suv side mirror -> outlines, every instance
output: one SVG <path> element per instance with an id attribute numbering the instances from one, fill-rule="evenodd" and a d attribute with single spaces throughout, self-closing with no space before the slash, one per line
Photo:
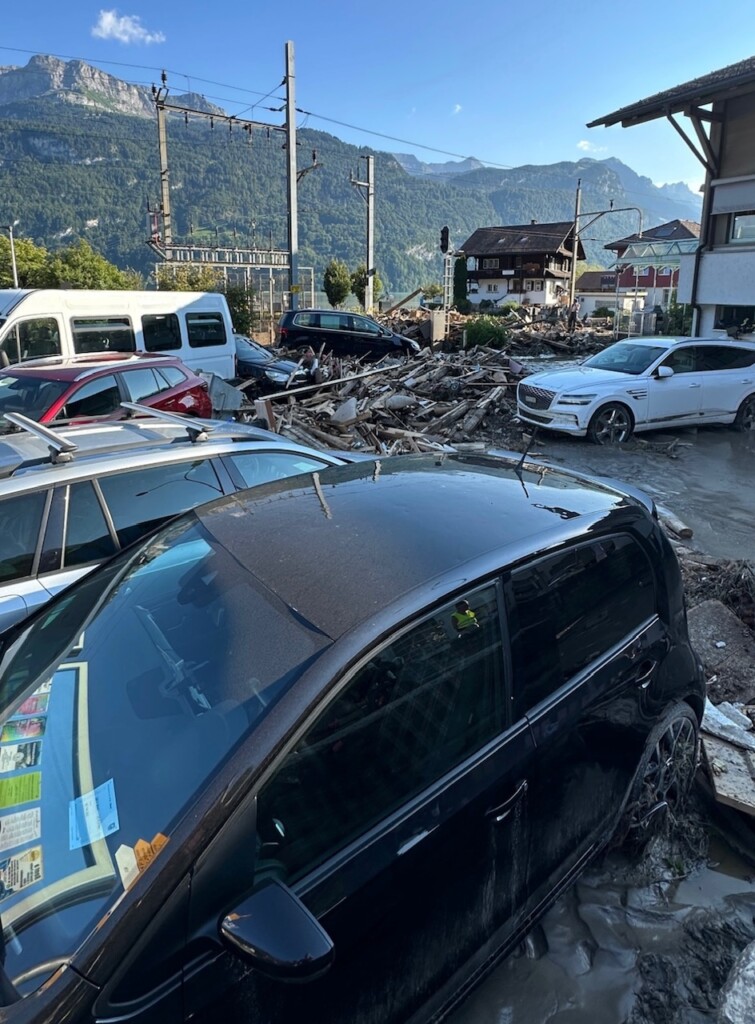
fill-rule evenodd
<path id="1" fill-rule="evenodd" d="M 655 375 L 658 379 L 668 378 L 674 376 L 674 370 L 670 366 L 662 365 L 656 368 Z"/>
<path id="2" fill-rule="evenodd" d="M 281 981 L 311 981 L 324 974 L 332 964 L 334 957 L 334 943 L 316 919 L 292 891 L 276 879 L 272 879 L 224 917 L 220 925 L 221 937 L 232 952 L 238 953 L 264 976 Z"/>

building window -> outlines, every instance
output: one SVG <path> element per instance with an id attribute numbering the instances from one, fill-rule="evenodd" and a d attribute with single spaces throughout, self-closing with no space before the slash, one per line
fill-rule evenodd
<path id="1" fill-rule="evenodd" d="M 487 286 L 487 291 L 490 292 L 498 292 L 499 288 L 499 287 L 498 283 L 488 283 Z"/>
<path id="2" fill-rule="evenodd" d="M 726 330 L 734 328 L 742 328 L 744 333 L 751 333 L 755 322 L 755 307 L 720 305 L 716 305 L 715 328 Z"/>
<path id="3" fill-rule="evenodd" d="M 731 218 L 730 242 L 737 244 L 755 244 L 755 211 L 748 211 L 748 212 L 733 214 Z"/>
<path id="4" fill-rule="evenodd" d="M 499 269 L 499 258 L 483 258 L 482 263 L 483 269 Z"/>

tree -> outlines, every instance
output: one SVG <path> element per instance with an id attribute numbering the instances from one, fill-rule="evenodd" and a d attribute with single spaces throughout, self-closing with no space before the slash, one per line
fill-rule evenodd
<path id="1" fill-rule="evenodd" d="M 135 271 L 121 271 L 93 249 L 86 240 L 79 240 L 56 253 L 48 261 L 49 287 L 64 287 L 98 289 L 137 289 L 143 286 L 141 276 Z"/>
<path id="2" fill-rule="evenodd" d="M 48 252 L 44 247 L 35 245 L 30 239 L 15 237 L 14 242 L 14 249 L 19 287 L 24 288 L 49 286 Z M 12 261 L 9 238 L 0 236 L 0 287 L 7 288 L 13 287 Z"/>
<path id="3" fill-rule="evenodd" d="M 156 277 L 159 290 L 185 291 L 223 292 L 224 288 L 224 278 L 222 272 L 216 268 L 195 264 L 177 264 L 167 261 L 157 267 Z"/>
<path id="4" fill-rule="evenodd" d="M 470 307 L 470 303 L 467 297 L 467 269 L 465 257 L 458 257 L 455 262 L 454 267 L 453 290 L 453 301 L 454 305 L 459 312 L 467 312 Z"/>
<path id="5" fill-rule="evenodd" d="M 323 279 L 323 288 L 331 306 L 337 308 L 341 305 L 352 290 L 352 283 L 348 268 L 344 262 L 334 258 L 326 267 Z"/>
<path id="6" fill-rule="evenodd" d="M 365 307 L 365 298 L 368 279 L 366 263 L 363 263 L 358 265 L 354 272 L 350 275 L 350 290 L 355 295 L 362 306 Z M 377 300 L 383 289 L 383 285 L 376 271 L 373 276 L 373 301 Z"/>
<path id="7" fill-rule="evenodd" d="M 424 298 L 430 300 L 441 297 L 443 294 L 443 286 L 437 283 L 434 282 L 423 285 L 421 288 Z"/>

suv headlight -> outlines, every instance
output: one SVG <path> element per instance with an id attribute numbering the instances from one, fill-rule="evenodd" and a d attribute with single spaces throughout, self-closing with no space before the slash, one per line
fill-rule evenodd
<path id="1" fill-rule="evenodd" d="M 290 376 L 284 372 L 276 370 L 266 370 L 265 373 L 266 377 L 271 381 L 275 383 L 286 383 Z"/>
<path id="2" fill-rule="evenodd" d="M 557 404 L 561 405 L 580 406 L 585 406 L 591 404 L 597 396 L 594 394 L 575 394 L 571 395 L 566 395 L 557 400 Z"/>

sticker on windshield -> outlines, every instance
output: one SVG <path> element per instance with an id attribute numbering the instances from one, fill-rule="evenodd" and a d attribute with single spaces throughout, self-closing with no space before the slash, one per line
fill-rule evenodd
<path id="1" fill-rule="evenodd" d="M 34 693 L 25 700 L 18 708 L 14 714 L 13 719 L 23 716 L 38 715 L 46 713 L 48 709 L 50 695 L 47 691 L 46 693 Z"/>
<path id="2" fill-rule="evenodd" d="M 32 772 L 5 779 L 0 779 L 0 809 L 19 805 L 25 803 L 39 800 L 41 793 L 41 772 Z"/>
<path id="3" fill-rule="evenodd" d="M 100 786 L 69 803 L 69 848 L 72 850 L 81 848 L 116 832 L 120 828 L 113 780 L 109 780 Z"/>
<path id="4" fill-rule="evenodd" d="M 31 718 L 12 719 L 6 722 L 0 734 L 0 742 L 5 742 L 26 739 L 38 738 L 44 735 L 46 723 L 46 718 L 42 717 L 35 717 Z"/>
<path id="5" fill-rule="evenodd" d="M 0 817 L 0 852 L 40 839 L 41 835 L 41 811 L 38 806 L 30 809 L 5 815 Z"/>
<path id="6" fill-rule="evenodd" d="M 42 848 L 38 846 L 0 861 L 0 901 L 33 884 L 43 879 Z"/>
<path id="7" fill-rule="evenodd" d="M 150 842 L 139 838 L 133 848 L 126 845 L 120 846 L 116 852 L 115 857 L 123 887 L 127 890 L 144 870 L 148 867 L 168 841 L 168 837 L 158 832 Z"/>
<path id="8" fill-rule="evenodd" d="M 40 740 L 25 743 L 13 744 L 0 747 L 0 774 L 5 774 L 12 771 L 39 766 L 41 759 L 41 752 L 42 744 Z"/>

